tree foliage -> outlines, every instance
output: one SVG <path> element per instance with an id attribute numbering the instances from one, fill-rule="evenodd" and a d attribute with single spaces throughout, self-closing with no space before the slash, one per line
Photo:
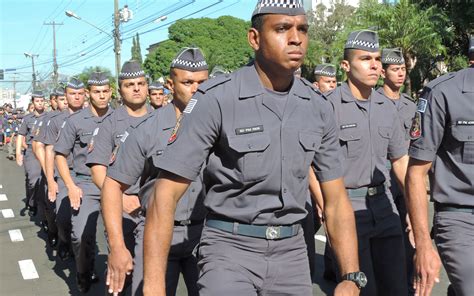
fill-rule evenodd
<path id="1" fill-rule="evenodd" d="M 139 35 L 137 32 L 136 36 L 133 37 L 133 40 L 131 50 L 131 57 L 132 59 L 138 61 L 141 65 L 143 62 L 141 52 L 140 40 L 139 39 Z"/>
<path id="2" fill-rule="evenodd" d="M 115 76 L 113 76 L 111 71 L 108 68 L 99 66 L 90 66 L 92 67 L 87 67 L 80 73 L 74 76 L 81 80 L 86 86 L 90 76 L 93 72 L 102 72 L 106 73 L 106 74 L 109 79 L 111 88 L 116 90 L 116 83 Z M 115 95 L 113 91 L 113 98 L 115 98 Z"/>
<path id="3" fill-rule="evenodd" d="M 246 33 L 250 25 L 249 22 L 230 16 L 222 16 L 216 19 L 207 18 L 179 20 L 169 28 L 169 39 L 160 43 L 156 49 L 145 58 L 144 67 L 148 74 L 154 79 L 169 75 L 169 67 L 172 60 L 182 47 L 198 46 L 203 52 L 211 71 L 215 65 L 219 65 L 229 71 L 235 70 L 248 62 L 253 55 L 253 53 L 247 42 Z"/>
<path id="4" fill-rule="evenodd" d="M 411 91 L 412 85 L 417 89 L 422 86 L 423 81 L 433 69 L 433 62 L 438 61 L 440 56 L 447 56 L 446 42 L 453 39 L 453 26 L 447 15 L 438 6 L 428 6 L 422 9 L 419 4 L 409 0 L 401 0 L 396 4 L 382 4 L 375 0 L 362 0 L 357 10 L 340 0 L 334 2 L 332 6 L 328 8 L 320 5 L 309 17 L 312 27 L 310 34 L 311 42 L 320 45 L 320 53 L 309 52 L 312 56 L 320 56 L 320 62 L 329 62 L 337 64 L 342 60 L 344 43 L 351 31 L 362 29 L 370 29 L 378 31 L 381 48 L 401 47 L 403 51 L 409 73 L 405 89 L 407 93 Z"/>

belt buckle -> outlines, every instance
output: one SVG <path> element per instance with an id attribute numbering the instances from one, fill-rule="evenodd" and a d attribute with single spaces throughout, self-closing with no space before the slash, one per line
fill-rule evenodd
<path id="1" fill-rule="evenodd" d="M 266 239 L 271 240 L 279 239 L 281 235 L 281 227 L 279 226 L 268 226 L 266 230 Z"/>
<path id="2" fill-rule="evenodd" d="M 377 193 L 377 188 L 375 187 L 369 187 L 367 193 L 368 191 L 368 195 L 371 196 L 376 195 Z"/>
<path id="3" fill-rule="evenodd" d="M 179 224 L 182 226 L 187 226 L 191 224 L 191 220 L 182 220 L 178 222 L 180 223 Z"/>

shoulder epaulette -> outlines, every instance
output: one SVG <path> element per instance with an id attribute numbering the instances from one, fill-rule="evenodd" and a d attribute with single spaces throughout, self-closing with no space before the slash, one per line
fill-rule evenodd
<path id="1" fill-rule="evenodd" d="M 429 82 L 428 83 L 424 88 L 424 90 L 427 89 L 429 90 L 441 83 L 446 81 L 454 77 L 456 77 L 455 76 L 457 72 L 450 72 L 435 79 Z"/>
<path id="2" fill-rule="evenodd" d="M 199 90 L 204 93 L 217 86 L 231 80 L 231 75 L 229 74 L 222 74 L 224 75 L 220 75 L 214 78 L 212 78 L 204 82 L 199 86 L 198 90 Z"/>
<path id="3" fill-rule="evenodd" d="M 320 90 L 314 86 L 311 82 L 306 79 L 302 77 L 300 79 L 302 83 L 309 87 L 316 93 L 319 95 L 323 96 L 324 97 Z"/>

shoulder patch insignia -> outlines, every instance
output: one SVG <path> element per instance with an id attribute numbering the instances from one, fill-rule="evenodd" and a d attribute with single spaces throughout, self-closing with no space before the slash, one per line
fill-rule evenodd
<path id="1" fill-rule="evenodd" d="M 172 131 L 171 135 L 168 141 L 168 145 L 173 143 L 176 139 L 177 137 L 177 133 L 179 129 L 181 120 L 183 116 L 182 114 L 178 119 L 176 124 Z"/>
<path id="2" fill-rule="evenodd" d="M 195 99 L 191 99 L 188 103 L 186 107 L 183 112 L 184 113 L 188 113 L 188 114 L 192 112 L 193 109 L 197 103 L 197 100 Z"/>
<path id="3" fill-rule="evenodd" d="M 124 143 L 127 138 L 129 134 L 126 130 L 122 136 L 121 135 L 120 142 Z"/>
<path id="4" fill-rule="evenodd" d="M 120 145 L 118 144 L 116 144 L 113 150 L 109 161 L 109 165 L 113 164 L 115 162 L 116 158 L 116 156 L 118 152 Z"/>
<path id="5" fill-rule="evenodd" d="M 92 137 L 88 146 L 88 153 L 92 152 L 94 148 L 94 139 L 96 135 L 97 135 L 99 131 L 99 127 L 96 127 L 93 132 L 92 135 Z"/>
<path id="6" fill-rule="evenodd" d="M 421 129 L 422 127 L 421 117 L 421 113 L 420 112 L 416 112 L 414 118 L 412 119 L 412 123 L 409 134 L 410 134 L 410 138 L 413 140 L 420 138 L 422 133 Z"/>
<path id="7" fill-rule="evenodd" d="M 426 99 L 420 98 L 419 99 L 417 107 L 417 112 L 419 112 L 424 113 L 426 110 L 427 104 L 428 104 Z"/>

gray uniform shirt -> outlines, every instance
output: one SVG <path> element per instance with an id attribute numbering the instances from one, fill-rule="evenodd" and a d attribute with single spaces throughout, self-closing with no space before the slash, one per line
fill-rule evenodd
<path id="1" fill-rule="evenodd" d="M 91 175 L 90 170 L 86 165 L 86 159 L 87 155 L 93 148 L 94 142 L 91 140 L 94 134 L 97 134 L 98 130 L 98 124 L 102 118 L 113 112 L 110 107 L 103 117 L 98 117 L 93 114 L 90 107 L 87 107 L 70 115 L 65 122 L 65 124 L 60 133 L 57 141 L 54 146 L 55 152 L 67 156 L 72 153 L 73 159 L 73 169 L 76 175 L 82 175 L 89 176 Z"/>
<path id="2" fill-rule="evenodd" d="M 407 147 L 404 140 L 404 132 L 401 127 L 395 105 L 386 97 L 375 91 L 372 92 L 367 102 L 362 102 L 353 97 L 347 81 L 327 95 L 329 99 L 333 104 L 339 131 L 339 141 L 343 151 L 344 179 L 346 188 L 354 189 L 369 186 L 379 186 L 389 179 L 389 172 L 386 165 L 387 158 L 395 159 L 407 154 Z"/>
<path id="3" fill-rule="evenodd" d="M 106 166 L 106 167 L 115 160 L 118 149 L 121 142 L 120 141 L 127 129 L 132 125 L 136 125 L 142 121 L 153 111 L 153 108 L 147 106 L 147 114 L 140 117 L 134 117 L 129 115 L 125 106 L 120 106 L 109 115 L 110 116 L 105 117 L 99 125 L 99 131 L 95 137 L 94 135 L 94 146 L 92 151 L 88 154 L 87 158 L 86 165 L 90 167 L 95 164 Z M 138 194 L 139 184 L 136 183 L 125 191 L 126 194 Z"/>
<path id="4" fill-rule="evenodd" d="M 287 225 L 296 223 L 306 217 L 305 204 L 308 192 L 308 174 L 311 163 L 315 165 L 317 178 L 322 182 L 332 180 L 342 176 L 336 127 L 331 105 L 314 89 L 308 81 L 295 78 L 288 95 L 288 99 L 284 112 L 280 115 L 276 102 L 267 94 L 253 65 L 248 65 L 229 75 L 223 75 L 203 83 L 186 107 L 176 139 L 172 137 L 163 157 L 158 160 L 158 167 L 193 181 L 199 174 L 203 165 L 207 162 L 205 175 L 207 192 L 204 205 L 213 214 L 229 220 L 251 224 L 270 225 Z"/>
<path id="5" fill-rule="evenodd" d="M 122 139 L 123 143 L 121 144 L 117 154 L 116 160 L 110 165 L 107 171 L 108 176 L 120 182 L 130 185 L 135 184 L 141 176 L 139 197 L 143 208 L 147 208 L 149 199 L 154 190 L 154 184 L 160 170 L 158 169 L 157 164 L 162 155 L 177 121 L 175 109 L 173 103 L 156 110 L 140 124 L 132 125 Z M 186 192 L 178 203 L 175 216 L 175 221 L 190 220 L 203 220 L 205 216 L 205 210 L 203 205 L 204 193 L 202 174 L 196 181 L 192 182 Z"/>
<path id="6" fill-rule="evenodd" d="M 416 159 L 433 162 L 433 166 L 430 172 L 431 198 L 437 202 L 460 205 L 474 206 L 474 66 L 459 71 L 434 87 L 425 98 L 427 102 L 424 108 L 419 106 L 418 111 L 422 113 L 421 137 L 416 140 L 412 141 L 409 151 L 409 156 Z"/>
<path id="7" fill-rule="evenodd" d="M 35 133 L 33 140 L 39 142 L 44 143 L 46 135 L 46 130 L 51 118 L 56 114 L 60 113 L 60 111 L 56 110 L 48 112 L 38 121 L 38 122 L 36 126 Z"/>
<path id="8" fill-rule="evenodd" d="M 408 148 L 410 141 L 410 130 L 412 123 L 412 121 L 416 111 L 416 105 L 413 101 L 407 94 L 401 93 L 400 98 L 396 101 L 398 101 L 398 105 L 396 105 L 401 126 L 404 131 L 405 135 L 405 140 Z M 385 96 L 383 86 L 376 90 L 381 94 Z M 389 99 L 395 104 L 396 100 L 393 100 L 387 97 Z"/>
<path id="9" fill-rule="evenodd" d="M 26 144 L 28 145 L 28 148 L 31 148 L 32 141 L 34 136 L 35 136 L 35 128 L 39 121 L 41 121 L 44 116 L 45 116 L 46 112 L 41 113 L 39 116 L 36 116 L 34 112 L 28 114 L 24 117 L 18 133 L 23 136 L 25 137 Z"/>
<path id="10" fill-rule="evenodd" d="M 54 145 L 58 139 L 60 132 L 62 128 L 65 124 L 65 120 L 69 117 L 70 113 L 68 108 L 67 110 L 60 111 L 50 115 L 50 117 L 45 126 L 44 131 L 44 137 L 40 140 L 46 145 Z M 72 160 L 72 156 L 70 153 L 67 157 L 68 166 L 72 171 L 73 164 Z M 55 175 L 58 176 L 56 169 L 55 171 Z"/>

